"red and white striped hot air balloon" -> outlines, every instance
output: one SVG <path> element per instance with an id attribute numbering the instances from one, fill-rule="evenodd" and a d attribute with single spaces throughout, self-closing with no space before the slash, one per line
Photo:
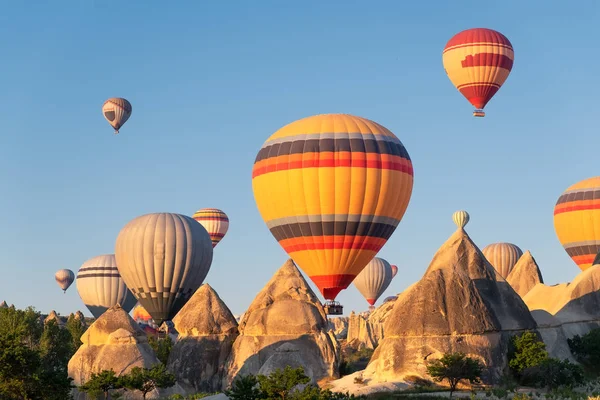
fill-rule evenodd
<path id="1" fill-rule="evenodd" d="M 209 233 L 212 243 L 213 248 L 222 240 L 228 230 L 229 220 L 226 214 L 221 210 L 214 208 L 204 208 L 195 212 L 192 218 L 199 222 Z"/>
<path id="2" fill-rule="evenodd" d="M 114 129 L 116 134 L 118 134 L 120 129 L 130 117 L 132 112 L 132 107 L 129 101 L 123 98 L 110 98 L 106 100 L 102 107 L 102 111 L 105 118 Z"/>
<path id="3" fill-rule="evenodd" d="M 514 52 L 511 42 L 502 33 L 486 28 L 466 29 L 452 37 L 447 43 L 443 51 L 443 66 L 451 82 L 476 109 L 472 115 L 479 117 L 485 116 L 483 109 L 504 83 L 512 70 L 514 59 Z"/>
<path id="4" fill-rule="evenodd" d="M 396 275 L 398 271 L 398 267 L 395 265 L 391 265 L 392 273 L 392 277 L 393 279 Z"/>

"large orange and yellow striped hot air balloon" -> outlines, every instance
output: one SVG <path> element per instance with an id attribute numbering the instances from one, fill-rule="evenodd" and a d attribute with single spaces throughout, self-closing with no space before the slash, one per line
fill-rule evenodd
<path id="1" fill-rule="evenodd" d="M 326 299 L 332 302 L 341 290 L 346 289 L 391 236 L 405 213 L 411 196 L 413 184 L 413 169 L 410 157 L 400 140 L 386 128 L 368 119 L 345 114 L 324 114 L 309 117 L 290 123 L 277 131 L 264 143 L 256 158 L 252 174 L 253 190 L 258 209 L 274 237 L 295 262 L 312 280 Z"/>
<path id="2" fill-rule="evenodd" d="M 600 252 L 600 176 L 586 179 L 575 184 L 566 189 L 559 198 L 554 209 L 554 226 L 558 238 L 568 254 L 583 272 L 593 264 L 595 256 Z"/>
<path id="3" fill-rule="evenodd" d="M 511 42 L 502 34 L 494 30 L 483 28 L 473 28 L 458 33 L 448 41 L 443 51 L 443 66 L 450 80 L 463 95 L 476 109 L 472 115 L 480 117 L 486 116 L 483 109 L 504 83 L 511 71 L 514 59 L 514 52 Z"/>

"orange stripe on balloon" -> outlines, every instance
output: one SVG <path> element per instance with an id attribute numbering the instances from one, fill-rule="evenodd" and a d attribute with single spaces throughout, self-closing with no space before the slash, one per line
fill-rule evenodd
<path id="1" fill-rule="evenodd" d="M 286 252 L 290 253 L 299 251 L 312 250 L 349 249 L 360 249 L 378 252 L 386 242 L 386 239 L 366 236 L 350 236 L 309 236 L 280 240 L 279 244 L 283 247 Z"/>
<path id="2" fill-rule="evenodd" d="M 593 210 L 600 209 L 600 199 L 595 201 L 582 201 L 567 203 L 563 203 L 555 207 L 554 211 L 554 215 L 555 215 L 567 212 L 576 211 Z"/>

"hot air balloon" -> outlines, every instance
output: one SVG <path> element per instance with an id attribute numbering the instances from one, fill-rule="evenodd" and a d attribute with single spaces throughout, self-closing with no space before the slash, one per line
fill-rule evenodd
<path id="1" fill-rule="evenodd" d="M 554 209 L 554 223 L 555 231 L 560 242 L 568 254 L 579 267 L 583 271 L 591 266 L 595 257 L 600 251 L 600 176 L 586 179 L 575 184 L 566 189 L 559 198 Z"/>
<path id="2" fill-rule="evenodd" d="M 398 267 L 395 265 L 391 265 L 392 273 L 392 278 L 395 277 L 398 271 Z"/>
<path id="3" fill-rule="evenodd" d="M 227 215 L 221 210 L 213 208 L 206 208 L 198 210 L 197 212 L 191 217 L 203 225 L 208 232 L 211 238 L 213 248 L 222 240 L 228 230 L 229 222 Z"/>
<path id="4" fill-rule="evenodd" d="M 341 307 L 330 307 L 340 291 L 346 288 L 383 246 L 394 231 L 405 213 L 411 196 L 413 184 L 413 169 L 409 155 L 400 140 L 386 128 L 368 119 L 345 114 L 324 114 L 309 117 L 290 123 L 277 131 L 264 143 L 256 158 L 252 174 L 253 191 L 259 212 L 274 237 L 295 262 L 312 280 L 325 298 L 327 311 L 341 312 Z"/>
<path id="5" fill-rule="evenodd" d="M 453 213 L 452 219 L 459 229 L 464 229 L 464 228 L 469 221 L 470 220 L 470 216 L 469 215 L 466 211 L 461 210 Z"/>
<path id="6" fill-rule="evenodd" d="M 58 270 L 55 274 L 55 279 L 59 286 L 60 286 L 64 293 L 66 293 L 67 288 L 68 289 L 75 279 L 75 275 L 74 275 L 73 271 L 72 271 L 68 269 L 60 269 L 62 270 Z"/>
<path id="7" fill-rule="evenodd" d="M 123 98 L 111 98 L 106 100 L 102 107 L 102 111 L 105 118 L 114 129 L 116 134 L 118 134 L 120 129 L 130 117 L 132 112 L 132 107 L 129 101 Z"/>
<path id="8" fill-rule="evenodd" d="M 159 327 L 165 320 L 171 320 L 201 285 L 209 271 L 213 255 L 213 249 L 210 237 L 205 228 L 190 217 L 172 213 L 153 213 L 140 216 L 132 220 L 123 227 L 116 240 L 115 253 L 120 274 L 139 302 L 148 312 Z"/>
<path id="9" fill-rule="evenodd" d="M 372 307 L 387 288 L 391 282 L 393 277 L 393 273 L 391 265 L 385 260 L 375 256 L 367 265 L 356 277 L 353 282 L 354 285 L 359 291 Z"/>
<path id="10" fill-rule="evenodd" d="M 133 309 L 132 314 L 132 318 L 144 329 L 145 327 L 141 325 L 145 325 L 149 327 L 155 332 L 158 328 L 158 327 L 148 312 L 144 309 L 142 305 L 138 303 Z"/>
<path id="11" fill-rule="evenodd" d="M 495 243 L 487 246 L 482 249 L 482 253 L 498 273 L 504 278 L 508 276 L 523 253 L 519 247 L 510 243 Z"/>
<path id="12" fill-rule="evenodd" d="M 594 259 L 592 263 L 592 266 L 595 266 L 600 264 L 600 253 L 598 253 Z"/>
<path id="13" fill-rule="evenodd" d="M 482 28 L 475 28 L 462 31 L 451 38 L 447 43 L 443 51 L 443 66 L 450 80 L 466 99 L 476 108 L 473 115 L 479 117 L 485 116 L 483 109 L 507 79 L 512 69 L 514 58 L 514 50 L 509 40 L 501 33 L 490 29 Z"/>
<path id="14" fill-rule="evenodd" d="M 119 304 L 124 311 L 129 312 L 137 302 L 135 298 L 119 275 L 114 254 L 102 255 L 90 259 L 83 263 L 78 272 L 76 282 L 78 292 L 83 302 L 95 318 L 99 318 L 107 309 L 117 304 Z"/>

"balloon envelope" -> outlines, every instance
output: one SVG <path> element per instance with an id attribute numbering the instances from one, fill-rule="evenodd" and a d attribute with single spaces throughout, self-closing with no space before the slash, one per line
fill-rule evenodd
<path id="1" fill-rule="evenodd" d="M 196 211 L 192 217 L 194 219 L 204 226 L 204 227 L 208 232 L 212 242 L 213 248 L 224 238 L 229 226 L 229 220 L 227 215 L 221 210 L 213 208 L 206 208 Z"/>
<path id="2" fill-rule="evenodd" d="M 347 287 L 384 245 L 403 217 L 410 199 L 413 185 L 413 171 L 410 157 L 399 139 L 385 127 L 367 119 L 345 114 L 324 114 L 309 117 L 290 123 L 273 134 L 263 145 L 256 158 L 252 174 L 253 193 L 260 213 L 274 237 L 295 262 L 312 280 L 327 300 L 334 300 L 339 292 Z"/>
<path id="3" fill-rule="evenodd" d="M 372 307 L 387 288 L 391 282 L 393 277 L 393 272 L 390 264 L 386 260 L 376 257 L 367 264 L 367 265 L 356 277 L 353 282 L 355 286 Z"/>
<path id="4" fill-rule="evenodd" d="M 121 308 L 127 312 L 131 310 L 137 301 L 125 284 L 120 275 L 116 265 L 115 255 L 111 254 L 94 257 L 83 263 L 78 272 L 76 282 L 78 292 L 83 302 L 95 318 L 99 318 L 107 309 L 119 303 Z"/>
<path id="5" fill-rule="evenodd" d="M 139 302 L 148 312 L 159 327 L 165 320 L 171 320 L 201 285 L 209 271 L 213 255 L 213 248 L 209 234 L 203 226 L 188 216 L 170 213 L 152 213 L 135 218 L 123 227 L 116 240 L 115 253 L 120 274 Z"/>
<path id="6" fill-rule="evenodd" d="M 392 278 L 395 277 L 398 271 L 398 267 L 395 265 L 391 265 L 392 271 Z"/>
<path id="7" fill-rule="evenodd" d="M 132 107 L 129 101 L 123 98 L 111 98 L 106 100 L 102 107 L 102 111 L 105 118 L 114 129 L 116 134 L 118 134 L 120 129 L 130 117 L 132 112 Z"/>
<path id="8" fill-rule="evenodd" d="M 459 229 L 464 229 L 464 228 L 468 222 L 469 222 L 470 218 L 469 214 L 465 211 L 461 210 L 454 213 L 453 214 L 452 219 Z"/>
<path id="9" fill-rule="evenodd" d="M 65 293 L 67 289 L 68 289 L 75 279 L 75 275 L 74 275 L 73 271 L 72 271 L 68 269 L 61 269 L 55 273 L 55 279 L 57 283 Z"/>
<path id="10" fill-rule="evenodd" d="M 583 180 L 567 188 L 558 199 L 554 209 L 554 224 L 556 235 L 567 253 L 583 272 L 593 264 L 595 256 L 600 252 L 600 176 Z"/>
<path id="11" fill-rule="evenodd" d="M 508 276 L 523 253 L 519 247 L 510 243 L 495 243 L 487 246 L 482 249 L 482 252 L 486 258 L 498 273 L 504 278 Z"/>
<path id="12" fill-rule="evenodd" d="M 499 32 L 485 28 L 475 28 L 459 32 L 448 41 L 443 51 L 443 66 L 450 80 L 466 99 L 478 110 L 482 110 L 504 83 L 508 77 L 512 69 L 514 58 L 514 50 L 508 38 Z"/>

